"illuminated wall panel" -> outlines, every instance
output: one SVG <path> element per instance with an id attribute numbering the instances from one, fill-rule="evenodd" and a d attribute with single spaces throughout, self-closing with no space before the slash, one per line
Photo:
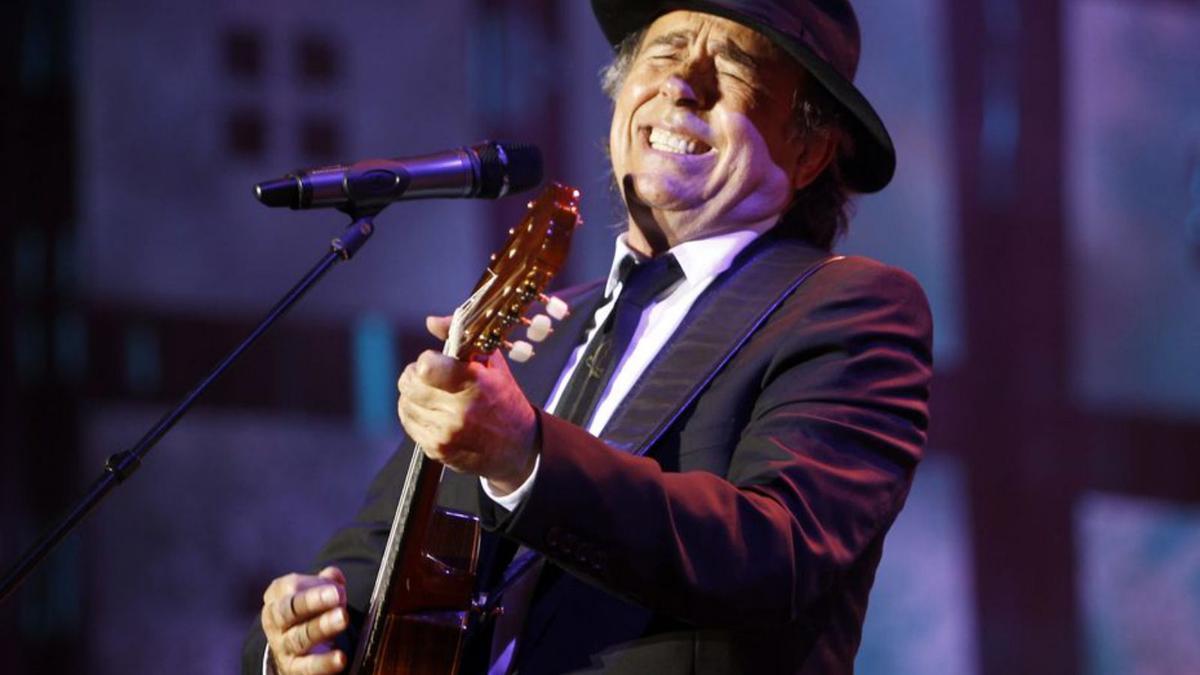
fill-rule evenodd
<path id="1" fill-rule="evenodd" d="M 865 254 L 909 270 L 920 280 L 930 299 L 936 326 L 935 350 L 939 368 L 954 364 L 962 355 L 963 343 L 955 221 L 956 207 L 952 174 L 951 117 L 949 107 L 947 48 L 943 31 L 943 3 L 933 0 L 872 0 L 855 3 L 863 36 L 863 55 L 856 83 L 874 105 L 894 138 L 898 159 L 897 177 L 881 194 L 861 198 L 842 252 Z"/>
<path id="2" fill-rule="evenodd" d="M 1078 586 L 1085 637 L 1085 661 L 1088 673 L 1099 675 L 1134 673 L 1193 673 L 1200 662 L 1200 508 L 1092 492 L 1079 501 L 1075 514 L 1079 567 Z"/>
<path id="3" fill-rule="evenodd" d="M 1068 4 L 1068 185 L 1074 292 L 1074 386 L 1079 397 L 1090 406 L 1111 410 L 1155 409 L 1193 415 L 1200 411 L 1200 38 L 1200 8 L 1195 3 L 1076 0 Z"/>

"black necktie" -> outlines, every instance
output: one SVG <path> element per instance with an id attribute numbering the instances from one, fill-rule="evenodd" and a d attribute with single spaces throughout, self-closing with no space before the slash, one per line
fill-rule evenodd
<path id="1" fill-rule="evenodd" d="M 682 278 L 683 272 L 673 255 L 668 254 L 639 263 L 628 255 L 620 264 L 618 275 L 622 280 L 622 287 L 614 307 L 591 341 L 577 365 L 555 409 L 555 415 L 581 426 L 586 425 L 599 398 L 606 388 L 631 341 L 646 306 Z"/>

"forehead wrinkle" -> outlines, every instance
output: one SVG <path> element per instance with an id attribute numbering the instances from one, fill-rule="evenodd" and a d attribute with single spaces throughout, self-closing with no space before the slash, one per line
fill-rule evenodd
<path id="1" fill-rule="evenodd" d="M 660 35 L 646 43 L 645 47 L 664 45 L 675 47 L 682 47 L 694 40 L 696 34 L 696 30 L 691 30 L 681 29 Z"/>
<path id="2" fill-rule="evenodd" d="M 711 50 L 714 55 L 720 56 L 742 66 L 753 69 L 757 69 L 761 66 L 762 60 L 744 49 L 731 38 L 726 38 L 719 41 Z M 695 40 L 698 31 L 691 29 L 681 29 L 659 35 L 647 42 L 644 48 L 663 45 L 678 48 L 686 46 Z"/>

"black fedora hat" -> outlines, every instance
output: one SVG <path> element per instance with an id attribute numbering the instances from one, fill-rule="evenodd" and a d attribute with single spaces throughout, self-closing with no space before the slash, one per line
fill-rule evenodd
<path id="1" fill-rule="evenodd" d="M 751 28 L 765 36 L 791 56 L 819 82 L 842 108 L 842 124 L 853 140 L 852 147 L 839 155 L 838 161 L 847 185 L 858 192 L 875 192 L 887 185 L 895 172 L 895 151 L 889 134 L 872 106 L 852 83 L 860 56 L 860 40 L 857 20 L 848 0 L 592 0 L 593 11 L 608 41 L 615 46 L 629 35 L 647 26 L 660 16 L 673 10 L 691 10 L 727 18 Z"/>

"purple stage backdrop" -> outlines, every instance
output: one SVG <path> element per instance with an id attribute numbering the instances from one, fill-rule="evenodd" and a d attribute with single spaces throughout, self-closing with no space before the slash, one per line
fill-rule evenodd
<path id="1" fill-rule="evenodd" d="M 1183 673 L 1200 655 L 1200 343 L 1200 5 L 1168 0 L 866 0 L 856 3 L 865 40 L 859 83 L 892 129 L 899 155 L 898 176 L 886 193 L 861 199 L 842 251 L 875 257 L 912 271 L 929 293 L 937 328 L 932 447 L 884 553 L 865 628 L 857 672 L 887 674 L 1044 672 Z M 252 184 L 296 168 L 341 160 L 419 154 L 498 137 L 536 142 L 546 151 L 548 176 L 582 188 L 585 220 L 564 278 L 577 282 L 605 272 L 621 222 L 604 153 L 610 109 L 596 77 L 610 53 L 584 1 L 487 0 L 211 3 L 29 0 L 14 10 L 13 121 L 4 132 L 33 184 L 63 165 L 72 187 L 53 229 L 12 196 L 6 236 L 4 454 L 12 468 L 0 480 L 3 563 L 11 559 L 97 474 L 106 455 L 129 446 L 319 256 L 344 223 L 339 213 L 265 209 L 251 195 Z M 378 233 L 355 260 L 338 268 L 161 444 L 140 472 L 59 549 L 16 601 L 0 609 L 0 646 L 17 653 L 17 672 L 232 673 L 270 578 L 305 566 L 330 531 L 351 517 L 367 482 L 398 442 L 393 383 L 403 365 L 428 346 L 421 317 L 450 310 L 465 295 L 521 203 L 436 200 L 395 205 L 378 218 Z M 1038 381 L 1047 361 L 1024 361 L 1022 348 L 1049 343 L 1061 384 L 1026 391 L 1012 383 Z M 1030 285 L 994 292 L 971 266 L 1032 278 Z M 1028 540 L 1010 535 L 1042 517 L 1064 527 Z M 979 401 L 1050 401 L 1043 417 L 1032 403 L 981 413 Z M 1044 231 L 994 215 L 1050 212 Z M 1063 174 L 1034 187 L 1021 180 L 1056 161 Z M 1045 549 L 1051 573 L 1020 562 Z M 1064 299 L 1049 321 L 1023 307 L 1057 307 L 1046 298 Z M 1004 330 L 985 330 L 994 311 L 1005 316 Z M 1007 165 L 1014 184 L 990 178 Z M 1046 250 L 1049 261 L 1020 254 Z"/>

